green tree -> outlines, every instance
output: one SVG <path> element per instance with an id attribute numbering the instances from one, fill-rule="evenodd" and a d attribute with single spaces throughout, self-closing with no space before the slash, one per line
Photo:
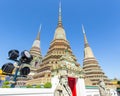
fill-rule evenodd
<path id="1" fill-rule="evenodd" d="M 44 88 L 51 88 L 52 86 L 51 82 L 47 82 L 46 84 L 45 82 Z"/>

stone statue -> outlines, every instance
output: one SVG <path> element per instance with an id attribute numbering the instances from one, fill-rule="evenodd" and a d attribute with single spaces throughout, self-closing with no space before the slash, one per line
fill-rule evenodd
<path id="1" fill-rule="evenodd" d="M 106 86 L 103 80 L 100 80 L 98 83 L 99 90 L 100 92 L 100 96 L 111 96 L 107 90 Z"/>
<path id="2" fill-rule="evenodd" d="M 68 84 L 68 80 L 67 76 L 60 76 L 59 84 L 58 85 L 55 91 L 54 96 L 72 96 L 72 93 L 70 88 Z"/>

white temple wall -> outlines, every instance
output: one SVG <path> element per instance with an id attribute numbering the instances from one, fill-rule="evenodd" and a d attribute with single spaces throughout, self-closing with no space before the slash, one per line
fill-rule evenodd
<path id="1" fill-rule="evenodd" d="M 54 94 L 51 88 L 49 89 L 43 88 L 37 89 L 39 88 L 0 88 L 0 96 L 54 96 Z"/>
<path id="2" fill-rule="evenodd" d="M 97 89 L 86 89 L 86 96 L 100 96 L 99 90 Z"/>
<path id="3" fill-rule="evenodd" d="M 59 82 L 59 80 L 57 76 L 55 77 L 53 77 L 51 81 L 52 81 L 52 88 L 39 88 L 41 89 L 37 88 L 0 88 L 0 96 L 54 96 L 54 93 L 57 86 Z M 84 79 L 80 78 L 82 79 L 78 78 L 80 79 L 77 79 L 76 84 L 76 88 L 77 96 L 100 96 L 99 91 L 98 89 L 86 89 L 85 86 Z M 112 94 L 116 92 L 115 90 L 110 90 L 111 96 L 119 96 L 116 94 Z"/>
<path id="4" fill-rule="evenodd" d="M 49 89 L 45 88 L 39 88 L 41 89 L 35 88 L 0 88 L 0 96 L 54 96 L 54 92 L 52 90 L 54 89 L 51 88 L 47 88 Z M 98 89 L 86 89 L 86 95 L 76 95 L 79 96 L 100 96 L 99 91 Z M 111 96 L 120 96 L 120 95 L 115 94 L 111 94 Z"/>
<path id="5" fill-rule="evenodd" d="M 52 91 L 54 92 L 59 82 L 59 80 L 58 76 L 54 76 L 54 78 L 53 76 L 51 80 L 52 86 Z"/>
<path id="6" fill-rule="evenodd" d="M 76 82 L 76 86 L 77 96 L 86 96 L 86 92 L 85 87 L 84 79 L 80 78 L 78 78 Z"/>
<path id="7" fill-rule="evenodd" d="M 54 92 L 56 88 L 59 81 L 58 77 L 56 76 L 57 77 L 53 77 L 51 81 L 52 83 L 52 88 L 39 88 L 41 89 L 37 88 L 0 88 L 0 96 L 54 96 Z"/>

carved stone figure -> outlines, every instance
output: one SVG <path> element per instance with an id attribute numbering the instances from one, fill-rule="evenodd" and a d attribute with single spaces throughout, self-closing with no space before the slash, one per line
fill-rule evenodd
<path id="1" fill-rule="evenodd" d="M 103 80 L 100 80 L 98 83 L 99 90 L 100 92 L 100 96 L 111 96 L 107 90 L 107 89 Z"/>
<path id="2" fill-rule="evenodd" d="M 58 85 L 55 91 L 54 96 L 72 96 L 72 93 L 70 88 L 68 84 L 68 80 L 67 76 L 60 76 L 60 80 Z"/>

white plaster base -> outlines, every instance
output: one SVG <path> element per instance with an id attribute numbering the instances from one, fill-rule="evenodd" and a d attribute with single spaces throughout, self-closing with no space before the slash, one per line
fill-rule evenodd
<path id="1" fill-rule="evenodd" d="M 84 79 L 80 78 L 82 79 L 78 78 L 76 81 L 76 86 L 77 96 L 86 96 L 85 86 Z"/>

